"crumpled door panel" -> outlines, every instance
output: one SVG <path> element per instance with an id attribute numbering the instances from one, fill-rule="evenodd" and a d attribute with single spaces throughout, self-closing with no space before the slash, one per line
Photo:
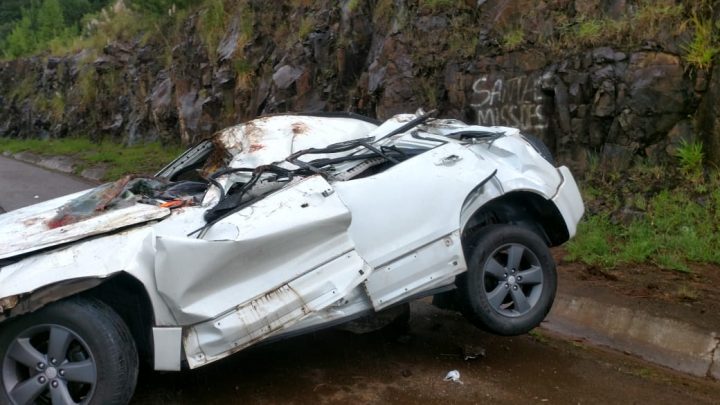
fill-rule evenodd
<path id="1" fill-rule="evenodd" d="M 225 218 L 213 226 L 222 228 L 222 236 L 236 235 L 235 240 L 210 240 L 187 237 L 158 237 L 156 244 L 157 251 L 155 272 L 158 288 L 181 326 L 207 321 L 259 297 L 342 255 L 354 250 L 354 245 L 347 234 L 351 219 L 350 212 L 322 177 L 314 176 L 301 181 Z M 211 237 L 214 233 L 209 231 L 205 237 Z"/>

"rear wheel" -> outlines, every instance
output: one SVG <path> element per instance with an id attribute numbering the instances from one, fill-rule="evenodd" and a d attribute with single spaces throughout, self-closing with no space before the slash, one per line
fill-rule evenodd
<path id="1" fill-rule="evenodd" d="M 96 300 L 73 299 L 55 303 L 4 325 L 0 333 L 0 358 L 2 370 L 0 381 L 0 402 L 20 405 L 31 404 L 125 404 L 130 400 L 137 380 L 138 360 L 136 348 L 130 333 L 120 317 L 106 305 Z"/>
<path id="2" fill-rule="evenodd" d="M 554 261 L 546 244 L 537 234 L 523 227 L 511 225 L 492 225 L 486 227 L 482 232 L 468 262 L 468 270 L 459 280 L 458 284 L 462 313 L 475 325 L 492 333 L 503 335 L 517 335 L 525 333 L 540 324 L 551 308 L 556 291 L 557 279 Z"/>

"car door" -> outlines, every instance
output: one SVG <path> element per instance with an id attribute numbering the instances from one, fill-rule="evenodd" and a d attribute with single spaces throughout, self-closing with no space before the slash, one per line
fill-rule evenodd
<path id="1" fill-rule="evenodd" d="M 466 145 L 448 142 L 376 175 L 336 184 L 337 193 L 352 211 L 353 221 L 349 231 L 360 253 L 374 269 L 364 286 L 376 311 L 433 288 L 439 288 L 453 283 L 456 275 L 466 270 L 460 235 L 461 211 L 468 196 L 475 190 L 482 189 L 484 198 L 496 196 L 494 187 L 482 187 L 496 172 L 496 165 L 473 153 Z"/>
<path id="2" fill-rule="evenodd" d="M 158 237 L 156 241 L 156 279 L 158 288 L 179 324 L 185 327 L 184 344 L 190 366 L 195 367 L 219 358 L 286 329 L 310 313 L 319 311 L 337 301 L 366 279 L 370 269 L 357 252 L 347 232 L 351 222 L 351 214 L 327 181 L 318 175 L 287 186 L 281 190 L 217 222 L 199 239 L 187 237 Z"/>

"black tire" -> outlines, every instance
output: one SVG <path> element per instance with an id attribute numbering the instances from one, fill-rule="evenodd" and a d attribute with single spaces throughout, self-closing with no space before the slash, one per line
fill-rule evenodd
<path id="1" fill-rule="evenodd" d="M 40 403 L 47 404 L 70 403 L 95 404 L 128 404 L 135 389 L 138 372 L 138 354 L 131 334 L 122 319 L 107 305 L 97 300 L 74 298 L 51 304 L 33 313 L 21 317 L 0 326 L 0 403 L 16 404 L 21 396 L 18 390 L 24 383 L 34 393 L 27 396 L 28 400 L 20 403 Z M 51 352 L 59 354 L 54 357 Z"/>
<path id="2" fill-rule="evenodd" d="M 538 138 L 532 135 L 526 134 L 521 135 L 526 139 L 541 156 L 552 165 L 555 166 L 555 161 L 551 151 L 550 150 L 547 145 Z"/>
<path id="3" fill-rule="evenodd" d="M 479 328 L 495 334 L 507 336 L 524 334 L 540 324 L 551 308 L 557 288 L 557 275 L 554 261 L 546 244 L 537 234 L 523 227 L 512 225 L 489 225 L 482 230 L 468 262 L 468 271 L 458 278 L 458 289 L 461 311 L 468 320 Z"/>

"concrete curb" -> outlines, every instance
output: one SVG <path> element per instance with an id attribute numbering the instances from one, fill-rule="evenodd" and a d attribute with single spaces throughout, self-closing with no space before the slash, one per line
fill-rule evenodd
<path id="1" fill-rule="evenodd" d="M 102 165 L 92 166 L 83 170 L 80 174 L 76 174 L 75 169 L 78 164 L 73 158 L 65 156 L 43 156 L 28 152 L 20 152 L 15 154 L 7 153 L 3 153 L 3 156 L 8 157 L 26 163 L 32 164 L 39 167 L 67 174 L 87 180 L 96 183 L 100 183 L 107 169 Z"/>
<path id="2" fill-rule="evenodd" d="M 704 330 L 692 325 L 673 319 L 654 316 L 642 311 L 596 301 L 590 298 L 559 294 L 556 298 L 553 308 L 541 327 L 553 332 L 576 338 L 584 338 L 590 342 L 638 356 L 650 362 L 693 375 L 720 380 L 720 336 L 717 331 Z"/>

